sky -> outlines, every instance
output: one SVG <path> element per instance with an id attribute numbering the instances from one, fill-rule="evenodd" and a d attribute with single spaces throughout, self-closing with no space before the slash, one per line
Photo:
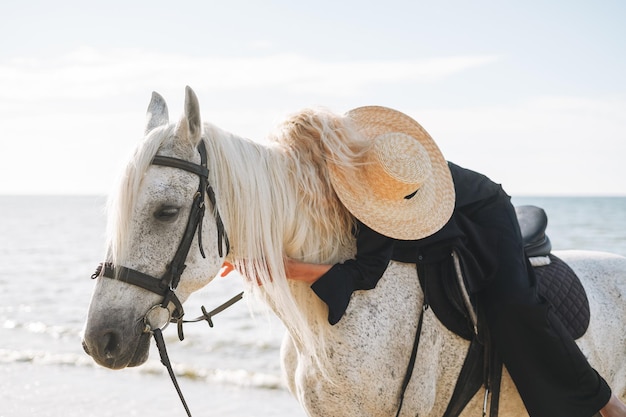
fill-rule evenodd
<path id="1" fill-rule="evenodd" d="M 233 0 L 39 1 L 24 0 L 0 2 L 0 194 L 107 194 L 132 149 L 142 137 L 146 110 L 152 90 L 166 97 L 173 121 L 181 115 L 186 84 L 198 94 L 203 119 L 243 137 L 261 141 L 287 115 L 305 107 L 322 106 L 339 113 L 364 105 L 386 105 L 412 116 L 432 135 L 448 160 L 483 173 L 502 185 L 512 195 L 626 195 L 626 14 L 626 2 L 605 0 L 449 1 Z"/>

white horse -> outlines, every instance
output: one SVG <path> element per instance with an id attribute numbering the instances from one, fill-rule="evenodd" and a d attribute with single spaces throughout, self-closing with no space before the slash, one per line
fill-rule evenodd
<path id="1" fill-rule="evenodd" d="M 375 289 L 355 292 L 344 317 L 335 327 L 327 324 L 327 309 L 307 285 L 285 279 L 284 256 L 310 262 L 333 263 L 350 258 L 355 250 L 350 231 L 352 221 L 335 196 L 327 176 L 321 145 L 312 142 L 300 147 L 277 133 L 274 143 L 266 146 L 229 134 L 209 124 L 201 124 L 197 97 L 188 87 L 184 115 L 177 124 L 170 124 L 165 101 L 155 92 L 149 107 L 146 134 L 129 162 L 116 197 L 111 198 L 107 261 L 156 277 L 163 277 L 182 237 L 194 195 L 198 192 L 198 174 L 174 167 L 151 164 L 156 154 L 200 164 L 198 146 L 202 141 L 208 150 L 208 180 L 215 192 L 216 205 L 207 204 L 210 213 L 221 213 L 232 250 L 221 257 L 215 244 L 218 227 L 215 217 L 209 213 L 203 219 L 202 243 L 196 232 L 176 294 L 182 302 L 193 292 L 209 284 L 227 258 L 244 274 L 246 290 L 266 302 L 288 329 L 280 353 L 287 385 L 309 416 L 395 416 L 423 301 L 414 265 L 392 262 Z M 575 251 L 556 254 L 575 270 L 587 291 L 591 310 L 591 322 L 588 332 L 577 342 L 594 367 L 623 399 L 626 391 L 626 258 L 615 255 Z M 83 345 L 97 363 L 113 369 L 139 365 L 147 359 L 150 335 L 144 331 L 144 318 L 152 311 L 147 324 L 168 319 L 166 311 L 152 308 L 162 302 L 162 296 L 119 280 L 98 278 L 86 322 Z M 425 314 L 417 358 L 401 412 L 401 416 L 441 416 L 447 406 L 468 348 L 468 342 L 447 330 L 428 309 Z M 326 112 L 306 111 L 287 121 L 285 127 L 302 117 L 319 126 L 319 131 L 301 132 L 322 141 L 342 141 L 341 117 Z M 503 375 L 500 409 L 502 416 L 528 415 L 507 372 Z M 482 412 L 483 392 L 479 392 L 461 415 L 476 416 Z M 203 259 L 196 244 L 203 244 L 207 257 Z"/>

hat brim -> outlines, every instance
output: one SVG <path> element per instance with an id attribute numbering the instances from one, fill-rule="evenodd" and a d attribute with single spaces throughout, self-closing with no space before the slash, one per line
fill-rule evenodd
<path id="1" fill-rule="evenodd" d="M 351 178 L 345 178 L 338 167 L 329 162 L 329 171 L 331 182 L 338 197 L 349 211 L 359 220 L 377 232 L 395 239 L 404 240 L 416 240 L 430 236 L 442 228 L 449 220 L 454 209 L 455 199 L 454 185 L 448 165 L 439 148 L 427 132 L 414 120 L 405 114 L 389 108 L 377 106 L 368 106 L 351 110 L 346 114 L 353 122 L 358 133 L 371 140 L 385 134 L 394 132 L 406 134 L 414 138 L 425 148 L 430 158 L 433 173 L 412 198 L 399 200 L 382 200 L 363 185 L 364 178 Z"/>

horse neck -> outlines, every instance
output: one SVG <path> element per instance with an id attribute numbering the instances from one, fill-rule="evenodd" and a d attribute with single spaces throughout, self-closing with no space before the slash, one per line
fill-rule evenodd
<path id="1" fill-rule="evenodd" d="M 351 232 L 352 220 L 336 198 L 323 168 L 294 157 L 293 151 L 271 144 L 261 144 L 229 134 L 215 152 L 221 154 L 213 159 L 219 165 L 212 170 L 217 177 L 219 193 L 218 202 L 227 206 L 221 209 L 235 251 L 234 256 L 246 257 L 271 256 L 269 252 L 280 252 L 281 255 L 310 262 L 333 263 L 351 256 L 353 245 Z M 251 248 L 253 242 L 264 242 L 264 247 Z"/>
<path id="2" fill-rule="evenodd" d="M 336 212 L 337 208 L 328 195 L 329 182 L 318 183 L 319 168 L 296 162 L 291 152 L 275 145 L 263 145 L 230 135 L 216 135 L 221 141 L 207 141 L 211 163 L 211 179 L 216 186 L 217 201 L 231 242 L 232 253 L 229 258 L 244 276 L 253 277 L 262 285 L 254 285 L 254 279 L 250 279 L 248 291 L 268 304 L 285 325 L 298 349 L 308 350 L 321 363 L 326 362 L 323 331 L 327 326 L 327 309 L 306 284 L 287 280 L 284 267 L 284 256 L 312 262 L 333 263 L 351 256 L 354 240 L 347 225 L 338 226 Z M 317 195 L 315 190 L 323 190 L 324 196 Z"/>

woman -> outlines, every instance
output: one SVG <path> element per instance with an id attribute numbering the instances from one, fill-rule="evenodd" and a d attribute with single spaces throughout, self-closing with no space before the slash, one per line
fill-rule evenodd
<path id="1" fill-rule="evenodd" d="M 391 260 L 417 264 L 424 273 L 441 273 L 454 251 L 460 258 L 468 288 L 480 300 L 492 337 L 531 417 L 575 416 L 590 417 L 599 411 L 603 416 L 626 417 L 626 407 L 611 391 L 607 384 L 590 365 L 569 334 L 553 313 L 549 304 L 537 296 L 532 269 L 528 267 L 515 211 L 502 187 L 480 174 L 446 162 L 434 141 L 418 123 L 402 113 L 382 107 L 364 107 L 350 111 L 345 118 L 370 145 L 352 167 L 341 166 L 328 154 L 328 170 L 333 187 L 340 200 L 356 219 L 354 231 L 357 249 L 355 258 L 336 265 L 311 264 L 288 260 L 286 266 L 288 278 L 310 283 L 313 290 L 329 307 L 329 324 L 336 324 L 345 312 L 354 291 L 374 288 Z"/>

